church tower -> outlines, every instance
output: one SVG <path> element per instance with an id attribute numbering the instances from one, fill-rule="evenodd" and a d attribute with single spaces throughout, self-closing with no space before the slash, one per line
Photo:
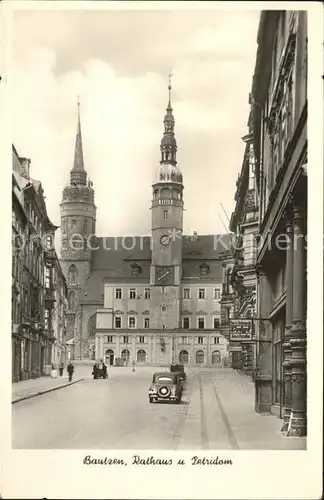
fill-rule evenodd
<path id="1" fill-rule="evenodd" d="M 94 190 L 90 181 L 87 181 L 87 174 L 84 167 L 80 113 L 80 107 L 78 102 L 77 131 L 76 136 L 74 160 L 73 167 L 70 173 L 70 184 L 63 189 L 62 203 L 60 204 L 61 218 L 61 265 L 68 284 L 68 301 L 67 330 L 68 338 L 75 336 L 75 332 L 78 328 L 78 320 L 77 316 L 79 299 L 82 293 L 85 282 L 90 273 L 91 255 L 91 241 L 96 229 L 96 207 L 94 203 Z"/>
<path id="2" fill-rule="evenodd" d="M 160 144 L 161 157 L 160 164 L 155 173 L 153 183 L 153 197 L 151 209 L 152 217 L 152 257 L 150 275 L 150 281 L 152 290 L 151 295 L 155 305 L 152 309 L 152 328 L 173 330 L 179 327 L 182 266 L 182 242 L 183 220 L 183 181 L 181 172 L 177 164 L 177 147 L 174 130 L 175 124 L 171 102 L 171 81 L 169 81 L 169 100 L 164 121 L 164 133 Z"/>

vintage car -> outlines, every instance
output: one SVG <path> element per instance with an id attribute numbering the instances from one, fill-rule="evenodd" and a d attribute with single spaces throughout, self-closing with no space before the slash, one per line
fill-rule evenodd
<path id="1" fill-rule="evenodd" d="M 149 402 L 154 403 L 159 401 L 163 402 L 170 401 L 180 405 L 182 394 L 183 388 L 183 384 L 181 380 L 181 374 L 178 372 L 157 372 L 159 373 L 154 373 L 152 383 L 149 389 Z"/>

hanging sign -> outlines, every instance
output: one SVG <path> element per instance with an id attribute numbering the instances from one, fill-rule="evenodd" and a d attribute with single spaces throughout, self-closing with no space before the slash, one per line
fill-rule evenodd
<path id="1" fill-rule="evenodd" d="M 252 342 L 254 339 L 254 335 L 253 320 L 250 318 L 244 318 L 240 319 L 230 319 L 229 326 L 229 340 L 233 342 L 248 342 L 248 341 Z"/>

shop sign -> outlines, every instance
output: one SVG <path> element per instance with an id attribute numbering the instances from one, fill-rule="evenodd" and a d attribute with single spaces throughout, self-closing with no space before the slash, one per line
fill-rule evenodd
<path id="1" fill-rule="evenodd" d="M 249 318 L 244 319 L 230 319 L 229 328 L 229 338 L 230 342 L 252 342 L 254 339 L 254 335 L 253 320 Z"/>

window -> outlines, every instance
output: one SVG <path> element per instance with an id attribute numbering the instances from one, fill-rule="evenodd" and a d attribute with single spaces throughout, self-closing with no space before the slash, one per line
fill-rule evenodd
<path id="1" fill-rule="evenodd" d="M 122 297 L 122 289 L 120 288 L 116 288 L 115 294 L 115 298 L 117 299 L 121 299 Z"/>
<path id="2" fill-rule="evenodd" d="M 129 336 L 123 336 L 123 342 L 124 344 L 128 344 L 129 342 Z"/>
<path id="3" fill-rule="evenodd" d="M 162 305 L 162 307 L 161 305 L 162 311 L 166 311 L 166 309 L 167 309 L 165 305 Z"/>
<path id="4" fill-rule="evenodd" d="M 132 275 L 135 276 L 139 274 L 141 270 L 141 268 L 138 264 L 134 264 L 131 266 L 132 270 Z"/>
<path id="5" fill-rule="evenodd" d="M 198 294 L 198 298 L 201 299 L 205 299 L 206 297 L 206 292 L 204 288 L 199 288 Z"/>
<path id="6" fill-rule="evenodd" d="M 49 328 L 48 327 L 49 319 L 49 310 L 47 309 L 45 309 L 44 313 L 44 317 L 45 329 Z"/>
<path id="7" fill-rule="evenodd" d="M 196 352 L 196 364 L 203 364 L 204 362 L 204 352 L 201 350 L 200 350 Z"/>
<path id="8" fill-rule="evenodd" d="M 52 237 L 51 235 L 47 235 L 46 238 L 46 247 L 47 249 L 51 249 L 52 247 Z"/>
<path id="9" fill-rule="evenodd" d="M 203 344 L 204 343 L 203 340 L 204 340 L 203 337 L 198 337 L 198 344 Z"/>
<path id="10" fill-rule="evenodd" d="M 115 328 L 121 328 L 122 324 L 122 321 L 120 316 L 116 316 L 118 317 L 115 317 Z"/>
<path id="11" fill-rule="evenodd" d="M 136 318 L 132 316 L 131 315 L 128 319 L 128 324 L 129 328 L 135 328 L 136 326 Z"/>
<path id="12" fill-rule="evenodd" d="M 144 294 L 144 298 L 146 299 L 150 299 L 150 288 L 145 288 Z"/>
<path id="13" fill-rule="evenodd" d="M 131 288 L 129 291 L 129 298 L 131 299 L 135 299 L 136 297 L 136 290 L 135 288 Z"/>
<path id="14" fill-rule="evenodd" d="M 218 317 L 214 317 L 213 320 L 213 328 L 216 329 L 220 326 L 220 318 Z"/>
<path id="15" fill-rule="evenodd" d="M 221 363 L 221 355 L 219 351 L 213 351 L 212 356 L 212 364 L 217 364 Z"/>
<path id="16" fill-rule="evenodd" d="M 186 344 L 187 342 L 187 337 L 181 337 L 180 341 L 181 340 L 180 344 L 181 343 L 182 344 Z"/>
<path id="17" fill-rule="evenodd" d="M 137 352 L 137 361 L 138 363 L 145 362 L 146 360 L 146 352 L 142 349 Z"/>
<path id="18" fill-rule="evenodd" d="M 113 336 L 107 336 L 107 343 L 113 343 Z"/>
<path id="19" fill-rule="evenodd" d="M 46 267 L 45 270 L 45 288 L 49 289 L 51 286 L 51 268 Z"/>
<path id="20" fill-rule="evenodd" d="M 220 300 L 220 298 L 221 292 L 219 288 L 215 288 L 214 291 L 214 300 Z"/>
<path id="21" fill-rule="evenodd" d="M 150 329 L 150 320 L 147 316 L 145 319 L 144 317 L 144 328 L 148 329 L 149 327 Z"/>
<path id="22" fill-rule="evenodd" d="M 180 350 L 179 357 L 179 362 L 182 364 L 187 364 L 189 360 L 189 355 L 187 351 L 186 350 L 182 350 L 181 352 Z"/>
<path id="23" fill-rule="evenodd" d="M 183 299 L 190 299 L 190 289 L 188 288 L 184 288 L 183 291 Z"/>
<path id="24" fill-rule="evenodd" d="M 77 280 L 77 269 L 75 265 L 71 265 L 68 272 L 69 283 L 72 284 L 76 284 Z"/>
<path id="25" fill-rule="evenodd" d="M 143 336 L 139 336 L 139 343 L 145 343 L 145 337 Z"/>
<path id="26" fill-rule="evenodd" d="M 205 264 L 202 264 L 200 267 L 200 274 L 203 275 L 207 275 L 209 272 L 209 266 Z"/>
<path id="27" fill-rule="evenodd" d="M 168 217 L 168 210 L 164 210 L 164 219 L 167 219 Z"/>
<path id="28" fill-rule="evenodd" d="M 214 344 L 219 344 L 220 342 L 220 338 L 218 337 L 214 337 Z"/>
<path id="29" fill-rule="evenodd" d="M 190 318 L 188 317 L 184 317 L 183 320 L 183 328 L 185 329 L 189 329 L 190 327 Z"/>
<path id="30" fill-rule="evenodd" d="M 198 329 L 204 329 L 205 327 L 205 319 L 204 317 L 200 317 L 199 319 L 198 317 Z"/>
<path id="31" fill-rule="evenodd" d="M 130 358 L 130 354 L 129 350 L 125 349 L 123 350 L 122 350 L 121 354 L 121 358 L 124 362 L 128 363 Z"/>

